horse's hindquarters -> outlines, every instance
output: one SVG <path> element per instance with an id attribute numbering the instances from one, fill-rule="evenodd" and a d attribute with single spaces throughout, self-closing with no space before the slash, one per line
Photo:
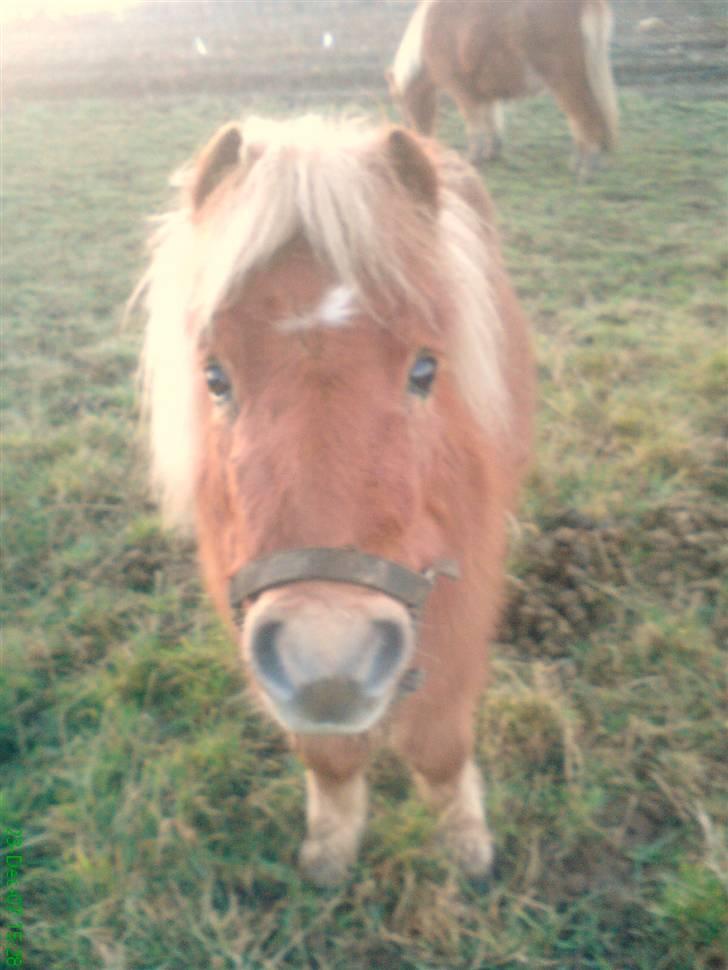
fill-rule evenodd
<path id="1" fill-rule="evenodd" d="M 290 731 L 300 734 L 350 734 L 366 731 L 381 718 L 396 695 L 414 651 L 414 627 L 406 608 L 388 596 L 338 584 L 304 582 L 265 592 L 256 601 L 247 616 L 242 635 L 242 652 L 254 679 L 273 715 Z"/>

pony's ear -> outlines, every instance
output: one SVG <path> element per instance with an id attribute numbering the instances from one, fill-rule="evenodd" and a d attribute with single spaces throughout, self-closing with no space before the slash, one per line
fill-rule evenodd
<path id="1" fill-rule="evenodd" d="M 386 151 L 393 170 L 399 181 L 417 202 L 432 210 L 437 209 L 438 197 L 438 177 L 434 165 L 417 137 L 401 127 L 393 127 L 386 136 Z"/>
<path id="2" fill-rule="evenodd" d="M 194 209 L 199 209 L 209 195 L 231 169 L 239 164 L 241 159 L 242 137 L 239 125 L 231 123 L 220 128 L 200 154 L 196 163 L 191 185 L 191 196 Z"/>

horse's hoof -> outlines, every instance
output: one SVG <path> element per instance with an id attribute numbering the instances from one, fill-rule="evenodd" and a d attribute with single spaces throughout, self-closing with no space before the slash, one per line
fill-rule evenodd
<path id="1" fill-rule="evenodd" d="M 466 876 L 467 881 L 467 885 L 472 891 L 482 895 L 484 895 L 490 891 L 492 880 L 492 873 L 490 873 L 472 876 Z"/>
<path id="2" fill-rule="evenodd" d="M 355 859 L 355 853 L 342 851 L 341 846 L 336 844 L 336 839 L 312 838 L 305 839 L 302 845 L 299 856 L 299 866 L 305 878 L 321 888 L 328 888 L 337 886 L 347 879 Z"/>
<path id="3" fill-rule="evenodd" d="M 464 875 L 471 880 L 486 880 L 492 870 L 494 858 L 494 849 L 491 834 L 483 822 L 477 818 L 460 825 L 457 829 L 447 828 L 442 831 L 442 837 L 445 848 Z"/>

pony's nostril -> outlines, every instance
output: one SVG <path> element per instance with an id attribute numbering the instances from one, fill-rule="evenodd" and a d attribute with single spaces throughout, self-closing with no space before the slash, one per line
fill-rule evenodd
<path id="1" fill-rule="evenodd" d="M 268 622 L 263 624 L 254 632 L 251 650 L 253 661 L 258 672 L 269 688 L 279 693 L 290 695 L 294 689 L 283 665 L 277 643 L 279 633 L 282 628 L 282 622 Z"/>
<path id="2" fill-rule="evenodd" d="M 403 631 L 396 622 L 378 620 L 373 623 L 377 637 L 374 656 L 371 668 L 367 677 L 365 687 L 370 691 L 374 691 L 385 686 L 401 663 L 405 651 Z"/>

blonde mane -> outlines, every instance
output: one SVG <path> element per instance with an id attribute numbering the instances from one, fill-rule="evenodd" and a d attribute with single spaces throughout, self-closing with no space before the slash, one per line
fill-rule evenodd
<path id="1" fill-rule="evenodd" d="M 167 522 L 183 527 L 191 524 L 198 463 L 199 420 L 196 410 L 197 347 L 201 336 L 225 301 L 242 287 L 253 271 L 267 264 L 294 236 L 303 236 L 322 263 L 366 305 L 368 294 L 375 291 L 406 302 L 434 324 L 433 311 L 411 267 L 427 267 L 432 279 L 440 280 L 456 318 L 451 359 L 464 399 L 487 429 L 506 426 L 509 408 L 501 371 L 499 319 L 491 296 L 488 243 L 481 217 L 464 199 L 447 164 L 439 165 L 439 201 L 434 232 L 432 219 L 418 218 L 406 190 L 393 179 L 377 131 L 358 122 L 330 122 L 314 116 L 289 123 L 250 119 L 241 126 L 242 144 L 239 172 L 228 177 L 202 212 L 193 212 L 188 191 L 181 207 L 163 218 L 152 241 L 152 261 L 142 283 L 148 319 L 142 363 L 144 406 L 149 425 L 153 477 Z"/>
<path id="2" fill-rule="evenodd" d="M 422 42 L 427 14 L 433 0 L 422 0 L 409 21 L 394 60 L 391 71 L 397 90 L 403 94 L 422 71 Z"/>

